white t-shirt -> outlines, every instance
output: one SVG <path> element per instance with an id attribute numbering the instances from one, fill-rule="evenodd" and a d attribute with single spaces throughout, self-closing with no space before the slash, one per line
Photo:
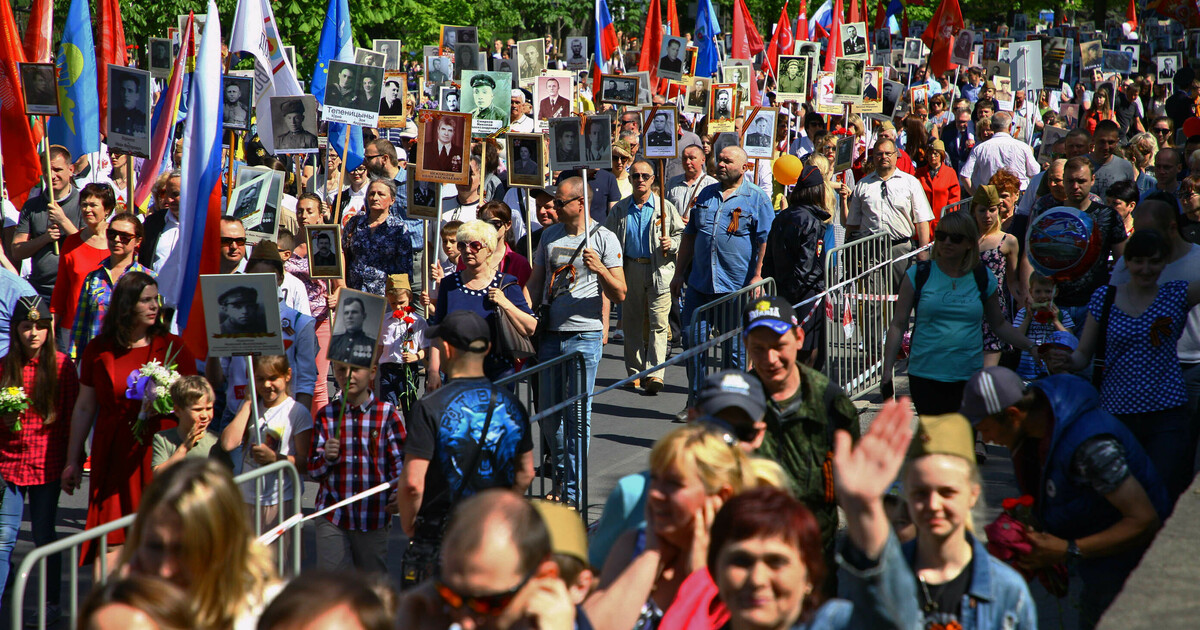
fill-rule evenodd
<path id="1" fill-rule="evenodd" d="M 313 429 L 313 423 L 311 414 L 308 409 L 293 398 L 289 397 L 281 403 L 269 409 L 260 401 L 259 410 L 263 417 L 259 419 L 259 430 L 265 443 L 274 446 L 279 453 L 284 456 L 294 455 L 294 436 L 299 433 Z M 277 477 L 273 473 L 262 478 L 262 505 L 276 505 L 279 501 L 277 490 Z M 250 448 L 242 448 L 241 467 L 239 474 L 253 470 L 260 466 L 253 459 Z M 241 483 L 244 501 L 253 505 L 255 493 L 255 481 Z M 283 501 L 292 500 L 293 494 L 292 483 L 289 476 L 284 475 Z M 277 443 L 274 435 L 280 436 Z M 253 437 L 253 430 L 248 433 Z"/>

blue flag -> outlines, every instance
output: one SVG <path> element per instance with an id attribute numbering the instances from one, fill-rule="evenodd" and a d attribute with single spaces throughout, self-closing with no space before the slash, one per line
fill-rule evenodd
<path id="1" fill-rule="evenodd" d="M 698 9 L 694 34 L 698 46 L 695 68 L 695 76 L 702 77 L 712 77 L 718 71 L 719 59 L 714 37 L 722 32 L 718 23 L 710 0 L 701 0 Z"/>
<path id="2" fill-rule="evenodd" d="M 352 36 L 348 0 L 330 0 L 318 45 L 317 60 L 310 86 L 310 91 L 323 106 L 325 99 L 329 62 L 333 60 L 354 63 L 354 48 Z M 329 145 L 346 161 L 346 171 L 353 170 L 362 164 L 364 151 L 361 128 L 349 125 L 349 142 L 347 147 L 345 136 L 348 126 L 341 123 L 328 123 Z"/>
<path id="3" fill-rule="evenodd" d="M 57 55 L 60 115 L 49 119 L 48 130 L 51 143 L 67 147 L 74 160 L 85 154 L 98 151 L 100 147 L 100 124 L 96 58 L 88 0 L 72 0 Z"/>

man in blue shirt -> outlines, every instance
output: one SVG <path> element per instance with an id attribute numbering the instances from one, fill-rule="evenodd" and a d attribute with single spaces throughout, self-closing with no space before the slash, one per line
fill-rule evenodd
<path id="1" fill-rule="evenodd" d="M 743 171 L 748 157 L 739 146 L 723 148 L 717 160 L 715 176 L 718 182 L 699 192 L 684 232 L 677 259 L 678 271 L 670 287 L 674 296 L 687 284 L 682 311 L 684 315 L 684 345 L 689 348 L 708 339 L 710 314 L 702 313 L 693 335 L 692 322 L 701 306 L 761 280 L 761 268 L 767 239 L 774 217 L 771 201 L 762 189 L 745 179 Z M 687 362 L 689 378 L 689 404 L 699 387 L 702 370 L 698 359 Z M 744 367 L 744 347 L 740 339 L 734 339 L 734 365 L 725 367 Z M 722 327 L 724 332 L 737 326 L 736 313 Z"/>

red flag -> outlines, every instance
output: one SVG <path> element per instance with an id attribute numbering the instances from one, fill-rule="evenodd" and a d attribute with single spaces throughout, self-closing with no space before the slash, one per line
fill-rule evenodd
<path id="1" fill-rule="evenodd" d="M 808 25 L 806 0 L 801 0 L 801 6 L 798 13 L 797 26 L 795 38 L 801 41 L 809 41 L 809 30 Z"/>
<path id="2" fill-rule="evenodd" d="M 767 50 L 766 58 L 764 64 L 764 69 L 770 72 L 778 73 L 778 57 L 781 53 L 785 55 L 791 54 L 794 47 L 794 39 L 791 29 L 791 23 L 787 13 L 787 0 L 781 11 L 780 18 Z"/>
<path id="3" fill-rule="evenodd" d="M 107 66 L 111 64 L 119 66 L 128 66 L 125 36 L 120 10 L 119 0 L 99 0 L 100 25 L 98 47 L 97 63 L 101 129 L 106 129 L 107 101 Z"/>
<path id="4" fill-rule="evenodd" d="M 25 60 L 29 62 L 49 62 L 51 51 L 51 38 L 53 11 L 53 0 L 34 0 L 30 9 L 30 16 L 26 26 L 24 42 L 24 52 Z"/>
<path id="5" fill-rule="evenodd" d="M 823 70 L 829 72 L 835 71 L 835 58 L 843 56 L 843 51 L 841 33 L 841 29 L 844 12 L 842 0 L 836 0 L 832 12 L 830 27 L 828 31 L 829 38 Z"/>
<path id="6" fill-rule="evenodd" d="M 666 28 L 664 33 L 673 36 L 680 36 L 679 18 L 675 0 L 667 0 L 667 7 L 664 19 Z"/>
<path id="7" fill-rule="evenodd" d="M 873 27 L 872 28 L 874 32 L 884 27 L 886 18 L 886 7 L 885 0 L 879 0 L 879 2 L 874 17 Z"/>
<path id="8" fill-rule="evenodd" d="M 23 98 L 18 63 L 26 61 L 10 3 L 5 1 L 0 8 L 0 152 L 3 156 L 3 179 L 11 201 L 18 209 L 22 207 L 30 191 L 41 177 L 39 156 L 37 147 L 42 135 L 40 126 L 30 126 L 29 117 L 24 115 Z"/>
<path id="9" fill-rule="evenodd" d="M 850 23 L 855 23 L 861 21 L 859 4 L 859 0 L 851 0 L 851 5 L 850 5 L 848 21 Z"/>
<path id="10" fill-rule="evenodd" d="M 949 70 L 954 70 L 957 66 L 950 61 L 950 52 L 955 33 L 964 28 L 964 22 L 958 0 L 942 0 L 921 37 L 922 40 L 931 51 L 929 56 L 930 76 L 938 76 Z"/>
<path id="11" fill-rule="evenodd" d="M 1138 22 L 1136 8 L 1134 0 L 1129 0 L 1129 2 L 1126 11 L 1126 22 L 1130 24 L 1131 28 L 1131 31 L 1136 31 L 1138 26 Z"/>
<path id="12" fill-rule="evenodd" d="M 746 5 L 744 0 L 736 0 L 733 19 L 733 36 L 731 58 L 736 59 L 750 59 L 764 50 L 764 43 L 755 26 L 754 21 Z"/>
<path id="13" fill-rule="evenodd" d="M 660 4 L 659 0 L 651 0 L 646 16 L 646 25 L 643 34 L 642 48 L 638 66 L 638 71 L 649 72 L 650 85 L 657 87 L 657 68 L 659 59 L 661 55 L 661 45 L 663 34 L 663 23 Z"/>

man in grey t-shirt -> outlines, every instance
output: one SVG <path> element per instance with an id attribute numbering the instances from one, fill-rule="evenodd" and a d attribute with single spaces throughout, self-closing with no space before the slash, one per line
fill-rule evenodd
<path id="1" fill-rule="evenodd" d="M 623 301 L 626 291 L 620 243 L 611 231 L 587 219 L 583 201 L 583 179 L 571 176 L 558 184 L 554 204 L 560 223 L 545 228 L 536 252 L 528 289 L 539 316 L 548 317 L 547 335 L 540 341 L 537 358 L 543 362 L 578 351 L 583 353 L 585 373 L 583 385 L 589 393 L 593 389 L 607 326 L 609 304 Z M 574 412 L 566 412 L 566 427 L 562 424 L 563 414 L 543 420 L 543 430 L 549 435 L 554 465 L 554 495 L 566 497 L 569 502 L 578 502 L 579 448 L 576 438 L 581 422 L 584 427 L 584 450 L 590 441 L 590 417 L 591 403 L 590 397 L 582 419 Z M 577 393 L 569 378 L 560 373 L 547 375 L 539 394 L 541 408 L 547 408 Z M 590 233 L 590 248 L 586 245 L 585 225 Z M 553 383 L 566 383 L 564 390 Z M 547 309 L 538 308 L 539 304 L 549 305 Z"/>
<path id="2" fill-rule="evenodd" d="M 29 280 L 39 295 L 47 300 L 51 299 L 57 275 L 59 257 L 54 244 L 79 231 L 78 226 L 82 224 L 77 190 L 72 181 L 74 168 L 69 151 L 58 145 L 52 145 L 49 150 L 50 190 L 42 189 L 40 195 L 27 200 L 22 209 L 13 240 L 13 263 L 19 266 L 22 259 L 31 258 L 32 270 Z"/>
<path id="3" fill-rule="evenodd" d="M 1116 122 L 1109 120 L 1105 120 L 1098 123 L 1092 139 L 1092 150 L 1088 157 L 1092 163 L 1094 182 L 1091 192 L 1104 200 L 1106 190 L 1112 183 L 1123 180 L 1135 181 L 1137 176 L 1130 161 L 1113 154 L 1113 150 L 1117 147 L 1120 136 L 1120 128 Z"/>

